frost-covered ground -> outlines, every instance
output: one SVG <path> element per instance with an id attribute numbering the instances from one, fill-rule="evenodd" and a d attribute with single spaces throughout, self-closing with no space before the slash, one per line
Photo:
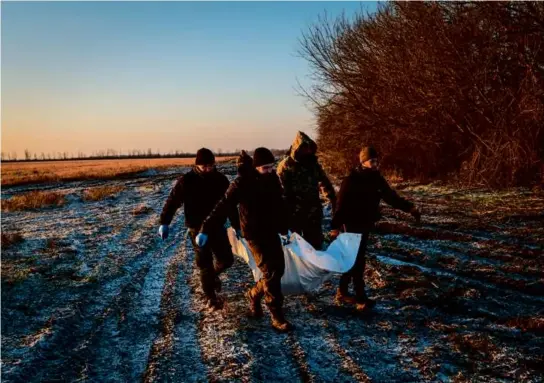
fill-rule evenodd
<path id="1" fill-rule="evenodd" d="M 250 268 L 238 259 L 223 278 L 224 311 L 210 313 L 204 309 L 192 247 L 185 237 L 182 211 L 178 212 L 172 225 L 174 235 L 163 243 L 157 235 L 158 215 L 177 173 L 187 169 L 175 169 L 167 172 L 146 174 L 132 180 L 79 182 L 3 189 L 2 198 L 35 189 L 57 190 L 66 193 L 68 202 L 65 206 L 2 214 L 2 231 L 22 233 L 24 241 L 2 249 L 2 379 L 6 382 L 52 381 L 106 381 L 115 382 L 156 381 L 372 381 L 376 382 L 399 381 L 518 381 L 537 382 L 544 381 L 544 280 L 542 250 L 544 246 L 544 195 L 524 189 L 505 192 L 462 191 L 434 186 L 407 186 L 400 193 L 417 201 L 424 214 L 422 225 L 416 226 L 408 215 L 385 208 L 384 219 L 372 240 L 366 276 L 370 294 L 378 303 L 374 312 L 361 316 L 346 306 L 337 306 L 333 300 L 338 277 L 311 296 L 286 297 L 286 314 L 297 328 L 290 334 L 278 334 L 270 328 L 267 316 L 264 320 L 247 319 L 243 292 L 253 284 Z M 96 202 L 83 202 L 81 194 L 88 187 L 122 183 L 126 188 L 113 198 Z M 232 177 L 235 169 L 226 166 L 221 169 Z"/>

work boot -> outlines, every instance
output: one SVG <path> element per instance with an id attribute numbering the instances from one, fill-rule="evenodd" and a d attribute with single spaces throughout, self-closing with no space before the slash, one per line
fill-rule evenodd
<path id="1" fill-rule="evenodd" d="M 293 328 L 292 324 L 286 320 L 284 316 L 283 311 L 281 308 L 275 308 L 273 309 L 269 307 L 271 315 L 271 323 L 273 328 L 280 332 L 287 332 L 292 330 Z"/>
<path id="2" fill-rule="evenodd" d="M 254 317 L 255 318 L 262 318 L 264 315 L 261 303 L 262 294 L 253 294 L 253 289 L 249 289 L 245 294 L 246 298 L 248 299 L 249 303 L 250 316 Z"/>
<path id="3" fill-rule="evenodd" d="M 364 301 L 356 303 L 355 308 L 357 311 L 361 312 L 365 312 L 371 310 L 376 304 L 377 303 L 373 300 L 368 298 Z"/>
<path id="4" fill-rule="evenodd" d="M 221 310 L 223 307 L 223 302 L 220 298 L 216 297 L 217 298 L 208 299 L 208 301 L 206 307 L 212 311 L 214 311 Z"/>
<path id="5" fill-rule="evenodd" d="M 339 288 L 337 291 L 335 299 L 338 304 L 344 303 L 349 304 L 356 304 L 356 302 L 355 297 L 348 292 L 344 292 Z"/>

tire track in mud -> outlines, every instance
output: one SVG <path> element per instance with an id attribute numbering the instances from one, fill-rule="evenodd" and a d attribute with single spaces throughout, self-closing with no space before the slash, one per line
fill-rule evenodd
<path id="1" fill-rule="evenodd" d="M 356 312 L 353 308 L 346 305 L 338 306 L 334 301 L 334 290 L 326 289 L 315 298 L 301 297 L 301 301 L 306 311 L 300 310 L 305 327 L 311 327 L 310 333 L 312 337 L 307 347 L 309 355 L 314 354 L 316 369 L 320 378 L 325 377 L 323 381 L 355 381 L 359 382 L 384 381 L 419 381 L 420 377 L 401 369 L 395 350 L 397 346 L 397 340 L 395 334 L 389 335 L 383 343 L 374 341 L 376 334 L 375 323 L 380 313 L 372 312 L 364 315 Z M 322 365 L 328 361 L 332 366 L 324 371 Z M 315 344 L 317 338 L 322 345 L 318 348 Z"/>
<path id="2" fill-rule="evenodd" d="M 104 241 L 100 235 L 103 234 L 116 240 L 124 240 L 128 235 L 122 232 L 114 235 L 105 230 L 103 226 L 97 224 L 96 216 L 102 217 L 102 214 L 96 213 L 106 205 L 102 201 L 92 203 L 80 203 L 61 209 L 55 209 L 48 211 L 45 217 L 42 212 L 32 220 L 27 220 L 25 227 L 35 228 L 39 226 L 40 232 L 45 232 L 45 238 L 40 239 L 41 235 L 34 233 L 30 236 L 33 246 L 37 247 L 33 252 L 26 248 L 29 241 L 24 241 L 23 246 L 27 252 L 36 253 L 42 252 L 49 240 L 55 241 L 59 240 L 75 251 L 75 260 L 69 266 L 79 263 L 78 279 L 84 278 L 85 272 L 92 260 L 91 256 L 96 253 L 105 252 Z M 38 313 L 27 319 L 28 325 L 19 329 L 19 334 L 4 330 L 4 336 L 20 338 L 17 346 L 7 350 L 8 359 L 17 358 L 20 353 L 25 354 L 29 352 L 24 340 L 36 332 L 40 333 L 45 325 L 50 329 L 52 324 L 66 316 L 83 296 L 89 294 L 89 290 L 95 288 L 95 284 L 90 283 L 82 284 L 76 280 L 73 285 L 61 284 L 45 279 L 40 274 L 38 279 L 34 278 L 23 281 L 16 288 L 22 293 L 17 295 L 17 301 L 26 302 Z M 73 228 L 68 233 L 63 225 L 66 220 L 80 222 L 79 226 L 73 223 Z M 7 320 L 7 315 L 18 315 L 16 311 L 8 312 L 9 307 L 4 306 L 3 319 Z M 85 224 L 94 229 L 89 233 L 85 233 L 80 230 Z M 93 236 L 95 244 L 97 240 L 101 245 L 97 250 L 88 244 L 93 243 Z M 44 231 L 43 224 L 44 221 L 52 226 Z M 25 220 L 25 212 L 19 212 L 20 219 Z M 131 227 L 127 225 L 126 233 L 130 231 Z M 65 251 L 61 246 L 60 255 Z M 66 235 L 58 238 L 58 233 Z"/>
<path id="3" fill-rule="evenodd" d="M 157 220 L 156 215 L 152 215 L 143 223 L 143 230 L 135 230 L 137 241 L 147 244 L 152 243 L 151 247 L 146 245 L 149 250 L 142 249 L 143 254 L 149 252 L 153 253 L 152 259 L 145 264 L 138 272 L 137 276 L 128 284 L 128 288 L 121 296 L 115 297 L 116 301 L 111 312 L 105 313 L 103 326 L 99 327 L 93 335 L 93 340 L 87 354 L 87 364 L 93 368 L 87 368 L 78 374 L 84 376 L 88 374 L 91 378 L 101 380 L 106 376 L 113 381 L 132 381 L 139 378 L 144 371 L 152 341 L 155 337 L 159 326 L 159 303 L 164 282 L 167 262 L 175 250 L 174 244 L 179 240 L 180 233 L 170 240 L 168 245 L 163 247 L 161 242 L 154 233 L 155 225 L 151 224 L 152 231 L 148 230 L 148 224 Z M 168 190 L 164 190 L 158 197 L 152 199 L 154 207 L 161 203 Z M 179 225 L 182 220 L 182 215 L 178 215 L 173 222 L 173 226 Z M 128 243 L 136 242 L 134 239 Z"/>
<path id="4" fill-rule="evenodd" d="M 165 281 L 165 276 L 168 263 L 176 249 L 172 247 L 165 251 L 155 251 L 152 262 L 142 268 L 143 275 L 131 281 L 131 285 L 115 304 L 114 311 L 107 316 L 104 326 L 95 335 L 95 340 L 89 348 L 91 352 L 87 358 L 92 368 L 89 374 L 92 379 L 102 380 L 107 376 L 109 380 L 121 382 L 138 380 L 142 375 L 144 371 L 153 340 L 159 330 L 160 318 L 160 300 Z"/>
<path id="5" fill-rule="evenodd" d="M 115 302 L 112 298 L 132 285 L 133 281 L 146 275 L 138 273 L 146 269 L 145 256 L 148 250 L 157 244 L 150 243 L 144 246 L 138 246 L 138 255 L 129 259 L 134 262 L 127 268 L 139 270 L 135 277 L 129 276 L 125 266 L 125 273 L 118 278 L 114 279 L 103 286 L 99 286 L 95 289 L 89 289 L 82 295 L 81 300 L 72 308 L 73 316 L 62 318 L 53 328 L 58 331 L 53 331 L 50 337 L 46 339 L 38 345 L 39 350 L 33 350 L 33 356 L 26 355 L 22 366 L 18 366 L 14 372 L 15 376 L 28 376 L 28 372 L 32 370 L 32 364 L 43 364 L 40 372 L 47 374 L 46 369 L 51 365 L 52 373 L 59 372 L 57 368 L 64 368 L 60 366 L 54 367 L 51 362 L 47 363 L 48 359 L 55 360 L 55 349 L 65 348 L 69 349 L 77 347 L 77 343 L 94 333 L 99 324 L 94 318 L 102 318 L 101 312 L 107 312 Z M 116 234 L 115 238 L 131 231 L 132 226 L 127 225 L 124 230 Z M 104 252 L 109 244 L 102 242 L 99 252 Z M 73 357 L 63 357 L 73 360 L 78 358 L 74 353 Z M 146 221 L 150 222 L 157 218 L 152 216 Z M 73 336 L 66 336 L 69 332 Z M 91 324 L 86 322 L 91 319 Z M 124 284 L 126 279 L 130 280 Z M 120 250 L 125 253 L 125 249 Z M 132 223 L 137 222 L 133 219 Z M 70 365 L 75 363 L 66 363 Z"/>
<path id="6" fill-rule="evenodd" d="M 160 308 L 161 312 L 160 332 L 153 342 L 143 376 L 143 382 L 162 381 L 206 381 L 206 369 L 202 362 L 199 348 L 197 342 L 197 335 L 196 316 L 190 307 L 189 289 L 186 283 L 186 274 L 191 272 L 192 264 L 187 261 L 186 240 L 185 236 L 184 244 L 170 260 L 167 267 L 166 280 L 161 296 Z"/>
<path id="7" fill-rule="evenodd" d="M 246 382 L 251 381 L 252 357 L 242 333 L 247 320 L 244 316 L 243 303 L 243 296 L 240 291 L 234 291 L 232 284 L 234 280 L 240 280 L 241 276 L 237 275 L 241 265 L 235 259 L 235 264 L 227 271 L 222 280 L 222 292 L 218 295 L 224 299 L 224 309 L 213 312 L 207 309 L 200 281 L 200 271 L 196 265 L 194 249 L 191 242 L 187 249 L 187 265 L 191 264 L 191 274 L 187 274 L 187 282 L 192 296 L 191 309 L 197 313 L 197 338 L 202 361 L 207 368 L 207 381 L 229 381 L 234 380 Z"/>
<path id="8" fill-rule="evenodd" d="M 353 382 L 358 380 L 353 377 L 353 370 L 349 370 L 344 367 L 344 357 L 336 352 L 327 341 L 325 327 L 326 329 L 327 320 L 315 305 L 315 303 L 321 303 L 317 297 L 311 297 L 310 295 L 302 296 L 287 296 L 286 299 L 290 314 L 288 318 L 293 321 L 294 326 L 296 326 L 291 338 L 295 352 L 301 353 L 301 362 L 304 362 L 306 370 L 305 374 L 309 377 L 308 381 L 323 382 L 334 381 Z"/>

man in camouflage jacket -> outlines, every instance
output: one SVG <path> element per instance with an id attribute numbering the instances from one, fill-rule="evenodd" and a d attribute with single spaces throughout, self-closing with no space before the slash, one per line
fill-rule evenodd
<path id="1" fill-rule="evenodd" d="M 288 156 L 279 163 L 277 172 L 284 189 L 284 198 L 287 205 L 290 230 L 299 234 L 316 249 L 321 249 L 324 240 L 322 230 L 323 210 L 320 195 L 320 190 L 324 193 L 327 200 L 331 203 L 333 212 L 335 210 L 336 198 L 334 189 L 323 169 L 319 163 L 316 155 L 317 147 L 316 143 L 304 133 L 299 131 L 290 149 Z"/>

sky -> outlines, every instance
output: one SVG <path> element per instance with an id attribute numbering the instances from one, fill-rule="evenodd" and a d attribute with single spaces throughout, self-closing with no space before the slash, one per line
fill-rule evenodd
<path id="1" fill-rule="evenodd" d="M 110 148 L 125 152 L 131 149 L 194 152 L 201 147 L 224 151 L 259 147 L 288 148 L 298 129 L 315 137 L 315 120 L 306 100 L 297 93 L 297 81 L 306 86 L 310 85 L 308 63 L 297 55 L 301 34 L 326 11 L 329 16 L 376 10 L 375 2 L 2 2 L 1 7 L 1 115 L 2 152 L 17 152 L 20 159 L 27 148 L 31 153 L 82 152 L 89 154 Z"/>

